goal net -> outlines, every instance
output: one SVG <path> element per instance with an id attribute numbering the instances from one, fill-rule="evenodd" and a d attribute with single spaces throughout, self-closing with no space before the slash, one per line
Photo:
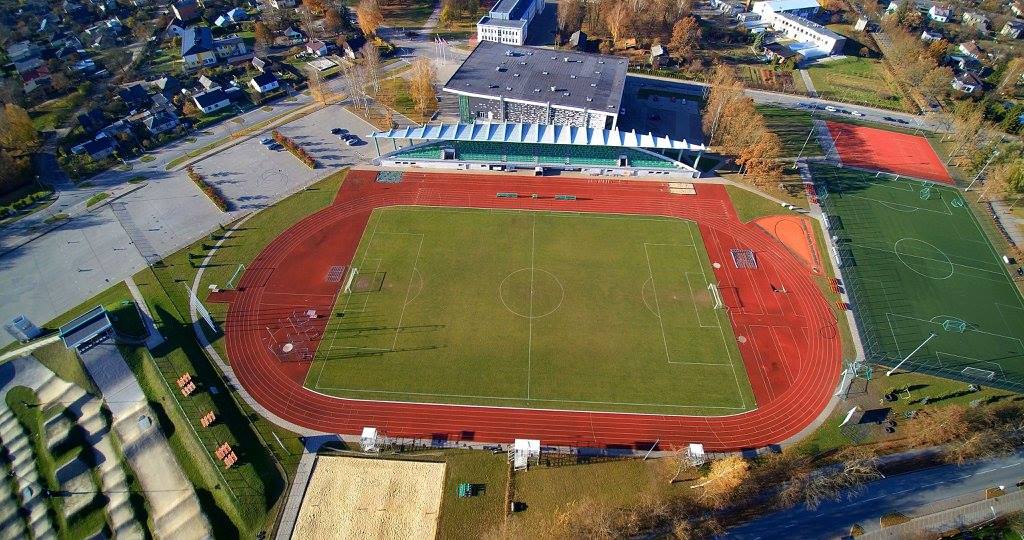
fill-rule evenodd
<path id="1" fill-rule="evenodd" d="M 967 377 L 975 379 L 988 380 L 993 380 L 997 376 L 995 371 L 971 367 L 966 367 L 962 369 L 962 374 Z"/>
<path id="2" fill-rule="evenodd" d="M 708 290 L 713 298 L 714 304 L 714 309 L 722 309 L 724 305 L 720 292 L 717 286 L 713 283 L 708 283 Z"/>
<path id="3" fill-rule="evenodd" d="M 346 294 L 352 293 L 352 285 L 358 273 L 358 268 L 353 266 L 351 268 L 343 289 Z"/>

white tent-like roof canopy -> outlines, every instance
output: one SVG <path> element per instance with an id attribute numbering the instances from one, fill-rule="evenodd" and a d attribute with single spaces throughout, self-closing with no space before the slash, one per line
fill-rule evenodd
<path id="1" fill-rule="evenodd" d="M 480 124 L 442 124 L 405 127 L 371 133 L 370 138 L 379 139 L 443 140 L 503 143 L 528 143 L 640 148 L 651 149 L 666 149 L 692 151 L 701 151 L 707 148 L 702 144 L 694 144 L 665 137 L 657 137 L 651 133 L 641 134 L 634 131 L 626 132 L 615 130 L 576 127 L 559 125 L 504 123 L 482 123 Z"/>

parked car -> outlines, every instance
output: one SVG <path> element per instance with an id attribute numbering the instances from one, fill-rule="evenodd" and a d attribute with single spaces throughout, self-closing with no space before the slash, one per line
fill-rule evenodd
<path id="1" fill-rule="evenodd" d="M 337 135 L 348 132 L 347 131 L 347 130 L 340 128 L 335 128 L 331 129 L 331 133 Z"/>
<path id="2" fill-rule="evenodd" d="M 276 143 L 274 143 L 268 146 L 269 150 L 279 151 L 283 149 L 283 145 Z"/>
<path id="3" fill-rule="evenodd" d="M 263 145 L 270 147 L 269 146 L 276 143 L 274 140 L 270 138 L 265 138 L 260 141 Z"/>
<path id="4" fill-rule="evenodd" d="M 835 107 L 828 105 L 829 106 L 825 106 L 825 110 L 831 112 L 838 112 L 838 109 Z"/>

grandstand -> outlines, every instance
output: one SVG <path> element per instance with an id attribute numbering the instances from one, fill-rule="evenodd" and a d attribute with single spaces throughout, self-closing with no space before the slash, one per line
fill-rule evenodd
<path id="1" fill-rule="evenodd" d="M 697 178 L 701 172 L 687 163 L 698 159 L 705 146 L 642 134 L 612 130 L 551 125 L 519 124 L 471 124 L 443 125 L 400 128 L 371 134 L 378 151 L 377 165 L 387 166 L 510 171 L 524 169 L 541 172 L 546 169 L 584 172 L 590 174 L 628 176 L 657 176 L 668 175 Z M 395 150 L 380 156 L 380 139 L 391 140 Z M 407 141 L 406 147 L 399 147 L 399 141 Z"/>

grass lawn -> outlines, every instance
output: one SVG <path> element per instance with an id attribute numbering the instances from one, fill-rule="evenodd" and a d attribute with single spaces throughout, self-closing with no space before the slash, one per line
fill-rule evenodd
<path id="1" fill-rule="evenodd" d="M 816 138 L 811 134 L 814 118 L 809 112 L 766 105 L 756 107 L 764 115 L 768 129 L 780 137 L 783 144 L 782 157 L 813 156 L 824 155 Z"/>
<path id="2" fill-rule="evenodd" d="M 823 202 L 842 244 L 843 274 L 854 304 L 858 307 L 862 334 L 869 360 L 892 364 L 912 351 L 934 332 L 936 336 L 906 365 L 950 377 L 981 377 L 977 382 L 1024 389 L 1024 301 L 974 215 L 956 189 L 932 185 L 929 198 L 923 198 L 922 189 L 927 183 L 908 180 L 876 179 L 873 174 L 815 164 L 811 167 L 817 181 L 827 186 L 830 194 Z M 996 381 L 988 381 L 980 370 L 995 372 Z"/>
<path id="3" fill-rule="evenodd" d="M 106 192 L 100 192 L 88 198 L 86 202 L 86 206 L 90 207 L 99 203 L 105 200 L 110 197 L 110 194 Z"/>
<path id="4" fill-rule="evenodd" d="M 726 313 L 714 309 L 707 285 L 715 280 L 695 223 L 676 219 L 536 212 L 395 207 L 375 210 L 353 261 L 359 271 L 351 294 L 339 294 L 335 310 L 345 316 L 331 318 L 305 384 L 331 395 L 376 399 L 551 408 L 718 415 L 751 410 L 754 402 Z"/>
<path id="5" fill-rule="evenodd" d="M 833 100 L 901 111 L 905 111 L 909 108 L 895 84 L 891 82 L 880 61 L 866 58 L 849 57 L 840 60 L 818 63 L 807 69 L 816 90 L 820 97 Z"/>
<path id="6" fill-rule="evenodd" d="M 674 473 L 673 460 L 667 459 L 637 460 L 629 460 L 557 467 L 540 467 L 516 473 L 514 478 L 515 500 L 526 503 L 528 509 L 509 517 L 509 529 L 515 538 L 537 538 L 544 537 L 552 522 L 552 518 L 571 504 L 590 500 L 616 508 L 626 508 L 641 503 L 645 495 L 665 494 L 686 495 L 692 492 L 686 478 L 672 485 L 668 481 Z"/>
<path id="7" fill-rule="evenodd" d="M 422 27 L 433 11 L 434 4 L 434 0 L 399 0 L 381 5 L 381 11 L 384 20 L 389 27 L 396 28 L 400 27 L 409 28 L 418 28 Z"/>
<path id="8" fill-rule="evenodd" d="M 76 90 L 67 95 L 47 101 L 35 107 L 30 112 L 30 116 L 33 124 L 36 129 L 42 131 L 46 131 L 61 127 L 70 117 L 72 112 L 85 101 L 85 97 Z"/>

